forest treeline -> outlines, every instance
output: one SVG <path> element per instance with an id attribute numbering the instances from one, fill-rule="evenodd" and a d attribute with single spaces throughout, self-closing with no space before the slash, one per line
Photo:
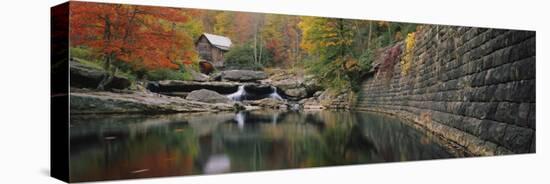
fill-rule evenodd
<path id="1" fill-rule="evenodd" d="M 71 2 L 70 32 L 71 56 L 77 57 L 112 73 L 121 73 L 135 79 L 145 78 L 158 80 L 163 79 L 173 79 L 190 80 L 189 70 L 198 71 L 198 63 L 200 59 L 194 44 L 202 33 L 211 33 L 228 37 L 232 40 L 233 45 L 225 55 L 226 65 L 249 66 L 258 69 L 273 67 L 305 71 L 321 79 L 323 85 L 328 88 L 340 89 L 354 87 L 354 82 L 366 71 L 370 69 L 375 50 L 405 39 L 408 33 L 416 31 L 416 24 L 396 23 L 376 21 L 267 14 L 158 7 L 78 2 Z"/>

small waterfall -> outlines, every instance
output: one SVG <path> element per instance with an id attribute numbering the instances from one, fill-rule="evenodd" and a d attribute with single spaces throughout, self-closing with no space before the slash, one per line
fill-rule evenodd
<path id="1" fill-rule="evenodd" d="M 260 90 L 256 89 L 256 90 L 252 89 L 252 91 L 247 92 L 245 85 L 240 85 L 237 91 L 231 94 L 226 95 L 226 97 L 230 99 L 235 101 L 250 100 L 257 100 L 265 98 L 270 98 L 279 100 L 284 101 L 284 100 L 277 91 L 277 88 L 273 86 L 270 86 L 271 90 L 265 88 Z"/>
<path id="2" fill-rule="evenodd" d="M 246 95 L 246 91 L 245 90 L 244 85 L 240 85 L 238 88 L 238 89 L 239 90 L 234 93 L 227 95 L 227 97 L 235 101 L 241 101 L 244 95 Z"/>
<path id="3" fill-rule="evenodd" d="M 278 94 L 277 89 L 276 87 L 272 86 L 271 85 L 272 90 L 273 90 L 271 94 L 269 94 L 269 97 L 272 98 L 279 100 L 283 100 L 283 98 Z"/>

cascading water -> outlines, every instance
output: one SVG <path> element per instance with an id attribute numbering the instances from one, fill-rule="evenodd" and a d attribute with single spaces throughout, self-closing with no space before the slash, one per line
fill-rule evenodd
<path id="1" fill-rule="evenodd" d="M 241 85 L 238 87 L 238 91 L 237 91 L 234 93 L 227 95 L 227 97 L 235 101 L 241 101 L 244 96 L 245 94 L 246 96 L 246 92 L 244 86 L 245 85 Z"/>
<path id="2" fill-rule="evenodd" d="M 279 100 L 283 100 L 283 99 L 277 92 L 277 88 L 273 86 L 271 86 L 272 90 L 272 93 L 270 94 L 269 95 L 270 98 L 273 98 Z"/>
<path id="3" fill-rule="evenodd" d="M 228 98 L 235 101 L 250 100 L 255 100 L 265 98 L 270 98 L 279 100 L 284 101 L 285 99 L 281 97 L 279 93 L 277 92 L 277 88 L 273 86 L 270 86 L 271 90 L 270 91 L 272 92 L 261 92 L 255 91 L 247 92 L 246 89 L 245 85 L 240 85 L 237 91 L 231 94 L 225 96 Z"/>

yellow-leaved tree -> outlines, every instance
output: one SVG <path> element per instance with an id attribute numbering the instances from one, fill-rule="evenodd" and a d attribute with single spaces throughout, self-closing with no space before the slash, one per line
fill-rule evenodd
<path id="1" fill-rule="evenodd" d="M 403 75 L 407 75 L 409 72 L 412 64 L 414 48 L 415 46 L 415 32 L 412 32 L 408 34 L 406 39 L 405 42 L 405 52 L 403 58 L 402 56 L 401 65 L 401 74 Z"/>

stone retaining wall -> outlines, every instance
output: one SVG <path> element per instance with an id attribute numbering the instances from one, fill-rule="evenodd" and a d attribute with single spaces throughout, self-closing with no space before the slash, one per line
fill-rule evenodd
<path id="1" fill-rule="evenodd" d="M 536 110 L 535 91 L 535 32 L 511 30 L 430 25 L 422 27 L 416 34 L 411 67 L 406 74 L 402 72 L 400 61 L 406 49 L 403 42 L 395 45 L 402 52 L 393 66 L 385 70 L 381 67 L 364 80 L 353 108 L 357 110 L 366 110 L 387 113 L 416 122 L 429 130 L 463 146 L 472 153 L 478 155 L 494 155 L 514 153 L 535 153 L 535 114 Z M 377 54 L 376 62 L 382 66 L 391 49 L 386 49 Z"/>

